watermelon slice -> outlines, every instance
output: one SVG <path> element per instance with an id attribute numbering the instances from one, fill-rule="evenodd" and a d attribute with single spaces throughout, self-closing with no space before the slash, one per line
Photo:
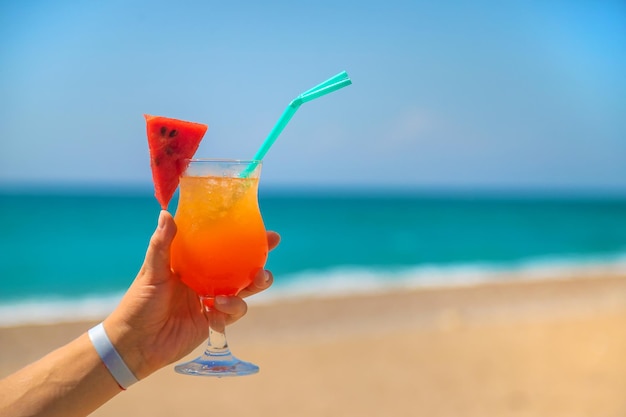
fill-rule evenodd
<path id="1" fill-rule="evenodd" d="M 208 128 L 207 125 L 158 116 L 144 115 L 147 125 L 147 136 L 151 160 L 151 166 L 156 198 L 165 211 L 179 183 L 180 178 L 197 149 Z"/>

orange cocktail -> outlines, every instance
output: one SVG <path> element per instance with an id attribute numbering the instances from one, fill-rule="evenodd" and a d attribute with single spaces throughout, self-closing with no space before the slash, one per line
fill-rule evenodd
<path id="1" fill-rule="evenodd" d="M 250 284 L 255 274 L 264 267 L 268 251 L 266 234 L 257 199 L 258 178 L 239 178 L 208 176 L 183 176 L 180 182 L 180 196 L 175 218 L 178 229 L 171 251 L 172 266 L 183 282 L 201 296 L 234 295 Z"/>
<path id="2" fill-rule="evenodd" d="M 191 362 L 175 367 L 178 372 L 195 375 L 241 375 L 259 371 L 255 365 L 240 361 L 232 356 L 226 343 L 224 332 L 223 315 L 213 309 L 213 298 L 218 295 L 235 295 L 251 284 L 256 274 L 264 267 L 268 253 L 267 236 L 259 208 L 257 195 L 261 165 L 260 161 L 214 160 L 192 160 L 180 181 L 180 195 L 175 217 L 178 230 L 171 247 L 171 266 L 183 282 L 197 293 L 206 309 L 209 319 L 210 335 L 220 337 L 209 338 L 209 345 L 204 355 Z"/>

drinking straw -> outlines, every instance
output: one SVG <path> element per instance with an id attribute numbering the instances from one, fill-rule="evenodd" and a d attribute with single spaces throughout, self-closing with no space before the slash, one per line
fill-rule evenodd
<path id="1" fill-rule="evenodd" d="M 298 109 L 302 104 L 330 93 L 349 85 L 352 83 L 346 71 L 342 72 L 314 87 L 302 93 L 290 102 L 254 156 L 253 159 L 258 161 L 262 160 L 270 148 Z M 242 174 L 242 177 L 247 177 L 254 169 L 257 164 L 250 164 Z"/>

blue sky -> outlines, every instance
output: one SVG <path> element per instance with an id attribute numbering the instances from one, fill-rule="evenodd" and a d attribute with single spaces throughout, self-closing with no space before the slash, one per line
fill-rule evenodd
<path id="1" fill-rule="evenodd" d="M 291 98 L 344 69 L 349 72 L 354 85 L 302 106 L 265 159 L 263 183 L 275 186 L 353 186 L 484 189 L 609 190 L 626 193 L 626 4 L 622 1 L 482 1 L 294 2 L 286 1 L 175 1 L 38 1 L 4 2 L 0 5 L 0 115 L 3 150 L 0 154 L 0 184 L 87 185 L 141 186 L 151 184 L 143 112 L 210 124 L 197 157 L 251 158 Z"/>

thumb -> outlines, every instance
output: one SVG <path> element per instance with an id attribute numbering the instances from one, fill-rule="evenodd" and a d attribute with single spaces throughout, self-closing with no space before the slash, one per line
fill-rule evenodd
<path id="1" fill-rule="evenodd" d="M 159 216 L 157 227 L 150 240 L 144 262 L 144 268 L 156 273 L 165 272 L 169 274 L 170 270 L 170 247 L 173 239 L 176 233 L 176 225 L 170 213 L 162 209 Z"/>

